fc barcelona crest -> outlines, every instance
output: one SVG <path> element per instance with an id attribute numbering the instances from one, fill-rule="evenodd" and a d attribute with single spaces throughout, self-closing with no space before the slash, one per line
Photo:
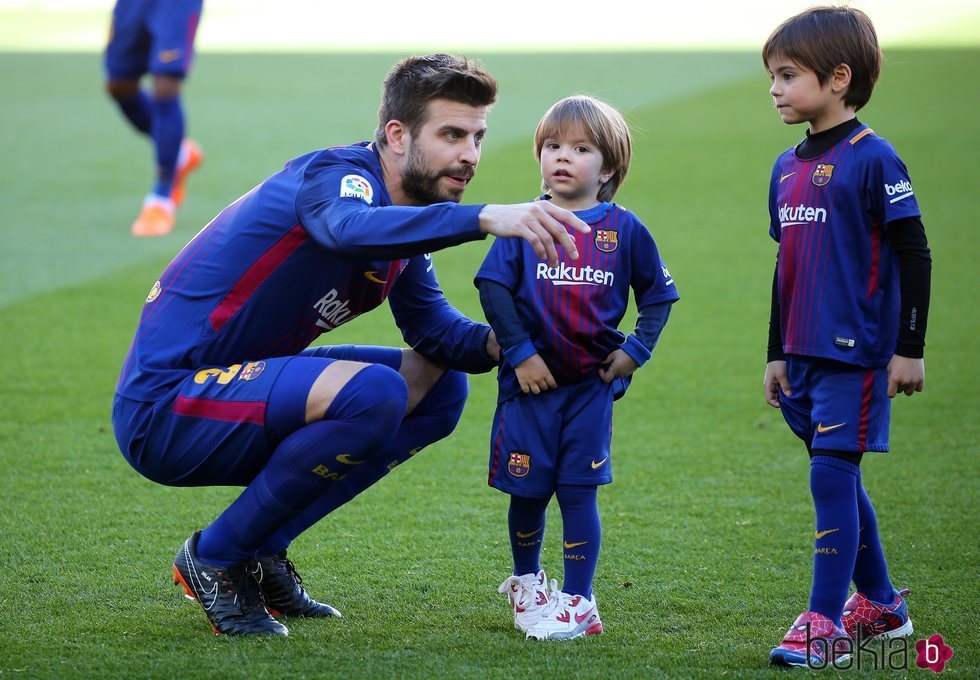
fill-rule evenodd
<path id="1" fill-rule="evenodd" d="M 531 462 L 531 458 L 529 454 L 517 452 L 511 452 L 507 468 L 509 473 L 515 477 L 519 478 L 527 475 L 530 469 Z"/>
<path id="2" fill-rule="evenodd" d="M 811 180 L 814 185 L 820 187 L 827 185 L 831 180 L 833 172 L 835 166 L 832 164 L 819 163 L 816 167 L 812 175 Z"/>
<path id="3" fill-rule="evenodd" d="M 264 370 L 266 366 L 266 362 L 262 361 L 257 362 L 247 362 L 242 369 L 238 379 L 248 381 L 258 378 Z"/>
<path id="4" fill-rule="evenodd" d="M 614 230 L 596 230 L 595 239 L 595 244 L 598 250 L 605 252 L 612 252 L 616 250 L 618 246 L 618 232 Z"/>

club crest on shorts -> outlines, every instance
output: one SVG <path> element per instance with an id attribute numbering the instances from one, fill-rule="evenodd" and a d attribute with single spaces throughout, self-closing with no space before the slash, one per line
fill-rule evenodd
<path id="1" fill-rule="evenodd" d="M 238 377 L 239 380 L 249 381 L 258 378 L 264 370 L 266 366 L 266 362 L 262 361 L 256 362 L 247 362 L 243 367 Z"/>
<path id="2" fill-rule="evenodd" d="M 510 453 L 507 469 L 510 474 L 518 478 L 526 476 L 530 470 L 531 458 L 529 454 L 517 452 Z"/>
<path id="3" fill-rule="evenodd" d="M 618 232 L 614 230 L 596 230 L 595 237 L 595 244 L 598 250 L 605 252 L 612 252 L 616 250 L 618 246 Z"/>
<path id="4" fill-rule="evenodd" d="M 821 187 L 827 185 L 831 180 L 833 172 L 835 166 L 833 164 L 819 163 L 813 173 L 811 179 L 812 183 L 816 186 Z"/>
<path id="5" fill-rule="evenodd" d="M 371 204 L 373 199 L 373 188 L 367 179 L 359 175 L 350 174 L 343 177 L 341 181 L 340 192 L 340 197 L 350 197 L 364 200 L 366 203 Z"/>

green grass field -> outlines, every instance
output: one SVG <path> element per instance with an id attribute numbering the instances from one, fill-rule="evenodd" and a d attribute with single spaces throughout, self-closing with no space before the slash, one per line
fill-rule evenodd
<path id="1" fill-rule="evenodd" d="M 496 386 L 490 375 L 471 378 L 472 396 L 456 432 L 311 529 L 290 550 L 310 590 L 344 611 L 343 620 L 291 622 L 287 640 L 214 638 L 201 613 L 171 584 L 169 563 L 190 532 L 207 524 L 238 492 L 234 489 L 173 489 L 155 485 L 136 474 L 117 451 L 108 418 L 114 383 L 147 292 L 167 262 L 215 213 L 300 152 L 371 136 L 381 78 L 399 55 L 200 55 L 186 95 L 191 131 L 209 153 L 172 237 L 134 241 L 127 232 L 150 179 L 148 144 L 131 132 L 102 93 L 97 55 L 0 54 L 4 159 L 0 165 L 0 338 L 5 364 L 0 389 L 5 414 L 0 420 L 0 675 L 7 677 L 717 677 L 778 677 L 765 663 L 769 650 L 808 601 L 812 515 L 803 447 L 761 398 L 774 244 L 767 236 L 766 186 L 773 158 L 804 132 L 781 124 L 771 106 L 757 54 L 478 55 L 501 80 L 501 95 L 470 202 L 524 201 L 535 194 L 539 178 L 529 150 L 532 128 L 547 105 L 572 91 L 590 91 L 624 108 L 637 130 L 635 164 L 618 199 L 646 220 L 683 295 L 651 361 L 616 410 L 615 482 L 599 494 L 605 534 L 595 588 L 607 634 L 593 639 L 535 645 L 520 638 L 495 587 L 510 573 L 505 496 L 485 486 L 488 433 Z M 956 652 L 945 673 L 960 677 L 980 676 L 978 475 L 976 465 L 980 427 L 974 383 L 980 369 L 977 274 L 978 89 L 968 86 L 980 68 L 980 50 L 886 51 L 885 74 L 861 118 L 894 144 L 910 168 L 932 247 L 934 266 L 925 393 L 893 404 L 892 454 L 870 457 L 864 467 L 896 585 L 908 585 L 916 639 L 939 632 Z M 483 241 L 434 256 L 444 289 L 460 310 L 482 318 L 471 279 L 489 244 Z M 331 342 L 400 343 L 389 314 L 382 309 L 326 337 Z M 542 564 L 560 579 L 559 517 L 554 507 Z"/>

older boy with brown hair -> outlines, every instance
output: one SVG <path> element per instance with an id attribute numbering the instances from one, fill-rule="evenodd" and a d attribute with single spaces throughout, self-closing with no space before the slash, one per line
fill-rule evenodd
<path id="1" fill-rule="evenodd" d="M 804 441 L 811 459 L 810 486 L 816 512 L 814 572 L 808 611 L 800 615 L 770 656 L 772 665 L 819 666 L 846 659 L 861 636 L 905 636 L 913 632 L 903 592 L 896 591 L 889 578 L 873 508 L 862 482 L 860 464 L 864 452 L 888 452 L 889 401 L 899 390 L 910 396 L 924 387 L 923 351 L 929 296 L 931 258 L 908 171 L 890 144 L 856 119 L 856 112 L 868 102 L 880 71 L 881 55 L 873 24 L 862 11 L 845 7 L 820 7 L 792 16 L 772 33 L 762 51 L 763 60 L 772 81 L 770 92 L 781 119 L 788 124 L 808 123 L 806 139 L 777 158 L 769 185 L 770 235 L 780 244 L 773 286 L 768 358 L 764 381 L 766 402 L 781 410 L 790 428 Z M 851 579 L 858 591 L 847 599 Z"/>

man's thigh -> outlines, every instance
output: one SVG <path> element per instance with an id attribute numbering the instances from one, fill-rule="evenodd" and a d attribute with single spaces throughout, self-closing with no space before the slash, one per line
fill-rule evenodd
<path id="1" fill-rule="evenodd" d="M 109 39 L 104 57 L 105 72 L 110 80 L 129 79 L 137 79 L 149 70 L 150 52 L 152 45 L 152 37 L 147 24 L 149 3 L 144 0 L 119 0 L 113 10 Z"/>
<path id="2" fill-rule="evenodd" d="M 381 364 L 397 370 L 405 380 L 409 391 L 407 413 L 412 413 L 417 405 L 427 396 L 434 386 L 446 372 L 445 368 L 437 365 L 413 350 L 380 346 L 358 345 L 335 345 L 310 348 L 302 352 L 300 356 L 312 356 L 359 362 Z"/>
<path id="3" fill-rule="evenodd" d="M 194 55 L 194 42 L 202 8 L 202 0 L 166 0 L 158 3 L 148 18 L 149 31 L 152 36 L 152 48 L 149 61 L 149 69 L 152 74 L 184 77 L 190 69 Z"/>
<path id="4" fill-rule="evenodd" d="M 186 377 L 167 397 L 152 405 L 124 400 L 116 406 L 117 436 L 129 462 L 142 474 L 159 483 L 178 486 L 223 485 L 246 485 L 264 466 L 281 440 L 306 423 L 306 403 L 312 384 L 335 360 L 303 357 L 284 357 L 223 367 L 202 368 Z"/>

